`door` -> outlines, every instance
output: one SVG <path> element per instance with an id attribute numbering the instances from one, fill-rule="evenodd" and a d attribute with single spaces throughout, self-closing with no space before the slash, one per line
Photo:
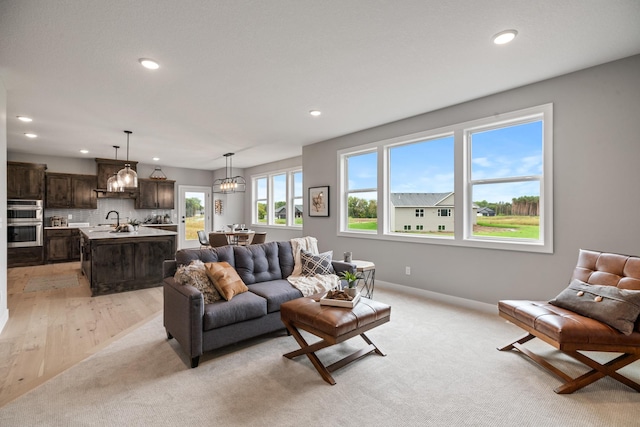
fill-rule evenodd
<path id="1" fill-rule="evenodd" d="M 179 185 L 180 203 L 178 213 L 180 219 L 179 224 L 179 249 L 196 247 L 200 246 L 197 233 L 198 230 L 203 230 L 208 234 L 211 230 L 212 223 L 211 218 L 212 212 L 211 199 L 211 187 L 199 186 L 187 186 Z"/>

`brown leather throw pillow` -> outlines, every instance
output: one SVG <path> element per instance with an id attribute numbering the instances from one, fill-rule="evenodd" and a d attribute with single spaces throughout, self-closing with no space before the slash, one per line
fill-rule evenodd
<path id="1" fill-rule="evenodd" d="M 640 291 L 620 289 L 614 286 L 590 285 L 575 278 L 566 289 L 548 303 L 573 311 L 573 312 L 602 322 L 616 329 L 626 335 L 630 335 L 633 331 L 637 319 L 640 314 Z"/>
<path id="2" fill-rule="evenodd" d="M 244 283 L 235 270 L 228 262 L 212 262 L 210 263 L 205 263 L 206 273 L 213 283 L 215 287 L 223 298 L 228 301 L 232 299 L 235 295 L 248 291 L 248 287 Z"/>

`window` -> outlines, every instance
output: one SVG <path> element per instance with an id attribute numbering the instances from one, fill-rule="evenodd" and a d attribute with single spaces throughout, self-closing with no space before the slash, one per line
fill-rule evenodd
<path id="1" fill-rule="evenodd" d="M 274 173 L 269 175 L 252 177 L 253 183 L 253 209 L 252 217 L 254 225 L 263 225 L 300 227 L 302 223 L 303 212 L 302 193 L 302 170 L 289 170 Z"/>
<path id="2" fill-rule="evenodd" d="M 339 233 L 349 236 L 439 244 L 552 253 L 553 249 L 553 164 L 552 105 L 548 104 L 508 113 L 497 114 L 484 118 L 338 151 L 340 169 L 339 208 L 340 214 Z"/>
<path id="3" fill-rule="evenodd" d="M 345 193 L 346 218 L 343 218 L 344 228 L 353 231 L 372 233 L 377 231 L 377 167 L 377 151 L 350 155 L 345 158 L 344 164 L 345 171 L 344 175 L 345 181 L 344 185 Z"/>
<path id="4" fill-rule="evenodd" d="M 254 223 L 259 224 L 266 224 L 268 220 L 267 213 L 267 178 L 260 178 L 255 180 L 254 181 L 254 187 L 255 201 L 254 206 L 255 210 L 254 219 Z"/>
<path id="5" fill-rule="evenodd" d="M 271 176 L 271 184 L 273 194 L 271 207 L 273 214 L 274 220 L 272 224 L 277 225 L 287 225 L 287 174 L 279 174 Z"/>

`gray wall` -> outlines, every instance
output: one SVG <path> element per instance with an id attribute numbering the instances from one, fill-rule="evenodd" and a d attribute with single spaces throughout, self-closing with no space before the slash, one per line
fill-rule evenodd
<path id="1" fill-rule="evenodd" d="M 303 147 L 304 187 L 330 185 L 331 216 L 327 218 L 304 218 L 304 234 L 319 237 L 320 250 L 353 251 L 355 259 L 372 260 L 376 265 L 376 279 L 420 289 L 493 304 L 500 299 L 527 298 L 545 300 L 554 296 L 567 285 L 580 248 L 640 255 L 640 181 L 638 124 L 640 119 L 640 55 L 548 80 L 331 140 Z M 513 111 L 552 102 L 554 106 L 554 231 L 555 248 L 553 254 L 540 254 L 342 237 L 337 237 L 337 150 L 362 144 L 489 116 L 496 113 Z M 405 266 L 411 266 L 411 276 L 405 276 Z"/>
<path id="2" fill-rule="evenodd" d="M 7 132 L 6 133 L 7 117 L 7 96 L 3 81 L 0 79 L 0 242 L 7 242 L 6 217 L 6 201 L 7 197 L 6 182 L 7 173 L 6 162 Z M 0 333 L 8 320 L 8 304 L 7 281 L 7 248 L 6 244 L 0 244 Z"/>
<path id="3" fill-rule="evenodd" d="M 247 181 L 247 190 L 244 202 L 244 224 L 251 224 L 252 205 L 251 180 L 253 176 L 261 175 L 274 172 L 296 168 L 302 166 L 302 156 L 295 157 L 261 165 L 245 169 L 244 176 Z M 267 241 L 284 241 L 303 236 L 303 230 L 299 229 L 287 228 L 279 226 L 253 226 L 252 224 L 251 228 L 257 231 L 267 232 Z M 304 221 L 308 220 L 305 216 Z M 303 172 L 303 180 L 304 178 L 304 170 Z"/>

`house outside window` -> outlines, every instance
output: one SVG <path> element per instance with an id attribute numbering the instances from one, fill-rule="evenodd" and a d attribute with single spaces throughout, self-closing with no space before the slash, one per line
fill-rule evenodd
<path id="1" fill-rule="evenodd" d="M 301 227 L 303 215 L 302 190 L 302 171 L 298 169 L 280 171 L 265 175 L 252 177 L 253 185 L 253 209 L 252 216 L 254 225 L 286 227 Z"/>
<path id="2" fill-rule="evenodd" d="M 379 239 L 546 253 L 553 253 L 553 140 L 552 105 L 548 104 L 518 111 L 490 115 L 484 118 L 341 150 L 337 153 L 340 168 L 339 195 L 340 226 L 339 235 Z M 368 198 L 380 204 L 377 228 L 372 227 L 364 234 L 353 226 L 352 205 L 349 198 L 368 191 Z M 366 175 L 370 178 L 369 185 L 362 185 L 363 168 L 355 168 L 354 160 L 369 159 Z M 409 224 L 413 225 L 411 232 L 404 226 Z"/>

